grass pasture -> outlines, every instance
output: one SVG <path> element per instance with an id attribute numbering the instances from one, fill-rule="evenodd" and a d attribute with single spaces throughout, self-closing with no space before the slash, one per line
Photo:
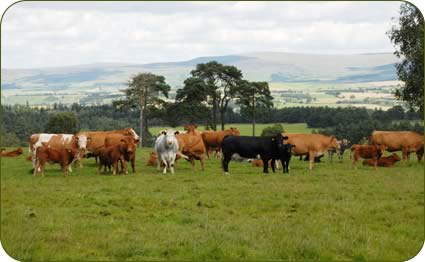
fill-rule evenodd
<path id="1" fill-rule="evenodd" d="M 350 169 L 347 153 L 344 162 L 335 161 L 331 163 L 325 159 L 323 163 L 316 164 L 314 174 L 308 173 L 308 163 L 293 157 L 290 174 L 277 173 L 264 176 L 259 168 L 255 168 L 245 163 L 230 162 L 230 175 L 223 175 L 218 159 L 208 159 L 205 172 L 200 171 L 198 162 L 195 171 L 191 170 L 189 163 L 181 161 L 177 164 L 175 175 L 162 175 L 153 167 L 144 166 L 151 149 L 139 149 L 137 158 L 136 173 L 126 176 L 96 175 L 94 160 L 88 159 L 84 168 L 75 168 L 70 177 L 64 178 L 58 166 L 48 165 L 45 177 L 34 177 L 29 173 L 30 165 L 22 156 L 15 159 L 1 158 L 1 242 L 7 253 L 19 261 L 36 260 L 60 261 L 64 260 L 89 261 L 124 260 L 268 260 L 376 260 L 380 261 L 397 260 L 407 260 L 419 251 L 424 241 L 424 165 L 413 160 L 407 163 L 397 163 L 394 168 L 380 168 L 376 171 L 360 165 L 357 170 Z"/>

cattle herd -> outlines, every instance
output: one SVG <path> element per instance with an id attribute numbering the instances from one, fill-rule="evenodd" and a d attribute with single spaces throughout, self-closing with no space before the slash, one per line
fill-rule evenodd
<path id="1" fill-rule="evenodd" d="M 350 142 L 346 139 L 338 140 L 333 136 L 328 136 L 320 134 L 283 133 L 267 137 L 241 136 L 239 131 L 235 127 L 222 131 L 208 131 L 200 132 L 194 124 L 184 126 L 184 131 L 165 130 L 158 134 L 155 144 L 155 152 L 150 153 L 147 165 L 157 166 L 165 174 L 168 170 L 173 174 L 176 160 L 183 158 L 191 162 L 194 169 L 196 159 L 200 161 L 201 169 L 204 170 L 205 159 L 221 155 L 223 171 L 226 175 L 229 171 L 229 164 L 230 160 L 249 161 L 254 165 L 263 167 L 263 172 L 267 175 L 269 166 L 275 172 L 279 159 L 282 165 L 283 172 L 289 172 L 289 165 L 292 155 L 308 158 L 310 171 L 312 171 L 316 161 L 327 152 L 331 162 L 333 154 L 337 154 L 339 161 L 343 160 L 344 150 L 350 148 Z M 34 177 L 40 172 L 44 176 L 45 167 L 46 163 L 56 163 L 60 165 L 66 177 L 72 171 L 71 163 L 75 162 L 76 165 L 83 166 L 83 159 L 94 157 L 98 166 L 97 173 L 109 171 L 115 176 L 120 166 L 122 174 L 128 174 L 127 162 L 131 164 L 132 172 L 136 172 L 135 168 L 136 148 L 141 139 L 131 127 L 121 130 L 80 132 L 76 134 L 33 134 L 29 141 L 29 148 L 31 155 L 28 160 L 32 161 Z M 369 144 L 351 144 L 351 167 L 356 168 L 359 159 L 364 158 L 363 165 L 376 167 L 378 166 L 389 167 L 402 159 L 394 153 L 389 156 L 383 156 L 385 151 L 393 152 L 401 150 L 403 161 L 408 160 L 411 153 L 416 153 L 418 161 L 421 161 L 424 153 L 424 144 L 423 135 L 409 131 L 374 131 L 369 138 Z M 8 152 L 1 150 L 1 157 L 15 157 L 23 153 L 22 147 Z"/>

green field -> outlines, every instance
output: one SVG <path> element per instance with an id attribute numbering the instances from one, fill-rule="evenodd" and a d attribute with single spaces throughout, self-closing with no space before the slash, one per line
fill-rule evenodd
<path id="1" fill-rule="evenodd" d="M 306 123 L 282 123 L 285 132 L 294 133 L 312 133 L 312 129 L 308 128 Z M 227 124 L 225 127 L 226 129 L 232 127 L 236 127 L 240 131 L 241 135 L 251 136 L 252 134 L 252 125 L 250 124 Z M 266 127 L 272 126 L 275 124 L 256 124 L 256 134 L 257 136 L 261 135 L 262 130 Z M 149 129 L 150 133 L 154 135 L 158 134 L 161 130 L 167 129 L 172 127 L 167 127 L 161 126 L 163 127 L 150 127 Z M 201 131 L 205 130 L 205 126 L 200 126 L 197 128 Z M 183 130 L 183 126 L 178 126 L 180 127 L 173 128 L 176 130 Z M 219 126 L 218 129 L 220 128 Z"/>
<path id="2" fill-rule="evenodd" d="M 344 162 L 330 162 L 324 159 L 323 163 L 316 164 L 314 174 L 309 173 L 307 162 L 292 158 L 290 175 L 280 173 L 263 175 L 260 168 L 244 163 L 230 162 L 230 175 L 222 175 L 219 159 L 209 159 L 206 164 L 206 170 L 201 172 L 198 164 L 193 172 L 188 162 L 178 161 L 175 175 L 163 175 L 153 167 L 144 166 L 151 149 L 139 149 L 137 157 L 137 173 L 126 176 L 96 175 L 94 159 L 86 160 L 86 165 L 83 169 L 76 168 L 69 177 L 64 178 L 57 165 L 47 167 L 45 177 L 33 177 L 29 172 L 31 164 L 21 156 L 15 159 L 1 158 L 1 242 L 7 253 L 19 261 L 36 260 L 58 261 L 63 260 L 89 261 L 146 260 L 257 260 L 362 260 L 395 261 L 407 260 L 419 252 L 424 240 L 424 165 L 412 160 L 407 163 L 397 163 L 394 168 L 369 168 L 361 166 L 356 170 L 350 169 L 347 153 Z"/>

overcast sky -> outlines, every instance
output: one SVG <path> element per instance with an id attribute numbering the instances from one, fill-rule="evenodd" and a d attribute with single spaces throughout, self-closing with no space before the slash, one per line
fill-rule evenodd
<path id="1" fill-rule="evenodd" d="M 263 51 L 270 51 L 327 54 L 344 54 L 382 52 L 393 52 L 394 48 L 385 33 L 392 27 L 392 17 L 397 17 L 400 2 L 156 2 L 23 2 L 14 5 L 5 13 L 2 24 L 2 68 L 24 68 L 45 67 L 106 62 L 143 63 L 175 61 L 186 60 L 201 56 L 224 55 Z"/>

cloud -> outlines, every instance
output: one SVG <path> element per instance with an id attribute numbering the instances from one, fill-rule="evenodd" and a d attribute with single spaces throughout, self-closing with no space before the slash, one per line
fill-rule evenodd
<path id="1" fill-rule="evenodd" d="M 339 53 L 392 52 L 393 48 L 385 32 L 391 28 L 391 17 L 397 16 L 400 3 L 395 2 L 220 2 L 46 2 L 21 2 L 11 7 L 4 15 L 2 26 L 2 68 L 22 68 L 55 66 L 101 62 L 117 62 L 142 63 L 185 60 L 200 56 L 233 54 L 260 51 L 277 51 L 319 53 Z"/>

